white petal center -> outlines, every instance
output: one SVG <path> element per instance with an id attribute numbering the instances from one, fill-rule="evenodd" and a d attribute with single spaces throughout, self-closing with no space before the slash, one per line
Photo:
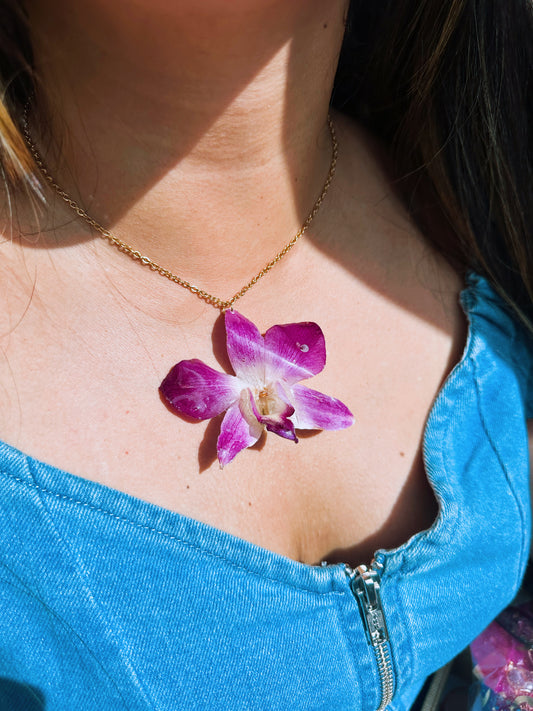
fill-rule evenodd
<path id="1" fill-rule="evenodd" d="M 275 418 L 285 412 L 287 408 L 287 403 L 279 396 L 279 384 L 275 382 L 261 386 L 243 389 L 240 398 L 240 407 L 242 415 L 250 425 L 259 423 L 259 419 L 266 418 Z"/>
<path id="2" fill-rule="evenodd" d="M 275 415 L 281 412 L 286 408 L 286 404 L 279 397 L 274 386 L 271 384 L 260 389 L 255 389 L 253 395 L 257 410 L 263 416 L 270 416 Z"/>

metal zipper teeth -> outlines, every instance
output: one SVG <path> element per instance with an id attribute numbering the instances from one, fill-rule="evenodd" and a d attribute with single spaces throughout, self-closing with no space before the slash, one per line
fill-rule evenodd
<path id="1" fill-rule="evenodd" d="M 381 644 L 373 647 L 375 652 L 381 683 L 381 692 L 382 696 L 380 704 L 377 711 L 384 711 L 392 700 L 394 693 L 394 676 L 389 644 Z"/>
<path id="2" fill-rule="evenodd" d="M 350 587 L 357 601 L 363 622 L 368 643 L 373 649 L 376 659 L 381 688 L 381 697 L 379 705 L 376 711 L 385 711 L 392 700 L 395 688 L 394 672 L 388 632 L 380 594 L 380 587 L 381 579 L 379 562 L 373 561 L 370 568 L 363 565 L 354 570 L 345 565 L 346 573 L 350 580 Z"/>

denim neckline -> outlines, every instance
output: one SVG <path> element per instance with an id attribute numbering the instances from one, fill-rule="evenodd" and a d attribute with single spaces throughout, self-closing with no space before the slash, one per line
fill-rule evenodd
<path id="1" fill-rule="evenodd" d="M 0 440 L 0 472 L 43 495 L 80 505 L 87 513 L 98 512 L 108 516 L 109 521 L 121 521 L 145 530 L 155 536 L 159 535 L 198 549 L 208 555 L 215 555 L 247 571 L 307 590 L 320 593 L 339 592 L 346 586 L 345 563 L 329 565 L 309 565 L 275 552 L 211 525 L 69 472 L 41 461 Z M 424 464 L 427 478 L 439 504 L 439 512 L 431 527 L 416 533 L 397 548 L 377 551 L 376 558 L 387 565 L 385 572 L 398 567 L 405 554 L 414 552 L 421 543 L 436 535 L 446 523 L 443 513 L 443 502 L 438 499 L 430 472 L 430 459 L 439 456 L 444 460 L 443 446 L 433 448 L 434 442 L 442 443 L 440 437 L 441 425 L 435 421 L 438 408 L 445 401 L 447 391 L 465 367 L 471 354 L 473 335 L 471 312 L 479 295 L 483 294 L 488 298 L 495 298 L 491 288 L 483 277 L 470 273 L 460 294 L 460 303 L 468 322 L 466 343 L 461 357 L 444 381 L 435 398 L 426 421 L 423 434 Z M 18 477 L 13 473 L 21 470 L 21 464 L 25 469 L 26 476 Z M 371 561 L 360 561 L 367 564 Z"/>
<path id="2" fill-rule="evenodd" d="M 464 372 L 469 366 L 475 339 L 475 331 L 473 313 L 479 296 L 483 293 L 486 298 L 497 298 L 487 281 L 475 273 L 471 272 L 466 275 L 465 286 L 459 296 L 460 305 L 467 320 L 467 331 L 465 344 L 460 358 L 448 374 L 437 394 L 430 409 L 423 432 L 422 441 L 423 460 L 425 473 L 438 505 L 438 511 L 435 519 L 430 527 L 415 533 L 406 541 L 394 549 L 380 549 L 375 553 L 376 557 L 385 568 L 388 575 L 395 574 L 400 570 L 406 556 L 414 557 L 433 540 L 440 538 L 444 531 L 453 529 L 458 513 L 446 498 L 439 495 L 436 488 L 437 481 L 454 472 L 453 468 L 448 467 L 444 443 L 451 424 L 450 409 L 454 406 L 448 396 L 449 390 L 458 382 L 463 389 L 466 384 L 472 382 L 474 375 L 460 382 Z"/>

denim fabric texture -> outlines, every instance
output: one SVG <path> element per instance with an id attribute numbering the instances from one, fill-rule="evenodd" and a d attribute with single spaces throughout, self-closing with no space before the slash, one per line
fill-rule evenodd
<path id="1" fill-rule="evenodd" d="M 379 678 L 374 653 L 367 643 L 360 614 L 343 565 L 306 566 L 198 522 L 53 468 L 1 443 L 0 452 L 0 711 L 175 711 L 179 709 L 229 711 L 374 711 L 379 704 Z M 433 526 L 394 550 L 376 553 L 383 565 L 382 596 L 391 642 L 397 689 L 389 711 L 408 711 L 426 677 L 463 649 L 514 597 L 525 569 L 531 532 L 525 416 L 531 415 L 532 347 L 485 281 L 472 275 L 461 299 L 470 324 L 467 349 L 437 397 L 428 420 L 424 441 L 425 468 L 439 503 L 439 515 Z"/>

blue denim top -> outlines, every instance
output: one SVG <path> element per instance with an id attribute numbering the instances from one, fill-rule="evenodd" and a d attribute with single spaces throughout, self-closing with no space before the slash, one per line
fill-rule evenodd
<path id="1" fill-rule="evenodd" d="M 25 455 L 5 444 L 0 447 L 0 709 L 62 711 L 175 710 L 179 709 L 373 711 L 379 706 L 380 687 L 375 655 L 366 640 L 361 617 L 343 565 L 307 566 L 273 553 L 214 528 L 54 468 Z M 461 299 L 470 324 L 467 348 L 434 403 L 423 440 L 426 469 L 440 506 L 436 523 L 397 549 L 377 553 L 383 565 L 382 599 L 389 630 L 396 685 L 390 711 L 408 711 L 426 676 L 462 650 L 514 596 L 525 569 L 530 535 L 526 422 L 533 358 L 527 339 L 483 279 L 472 275 Z"/>

